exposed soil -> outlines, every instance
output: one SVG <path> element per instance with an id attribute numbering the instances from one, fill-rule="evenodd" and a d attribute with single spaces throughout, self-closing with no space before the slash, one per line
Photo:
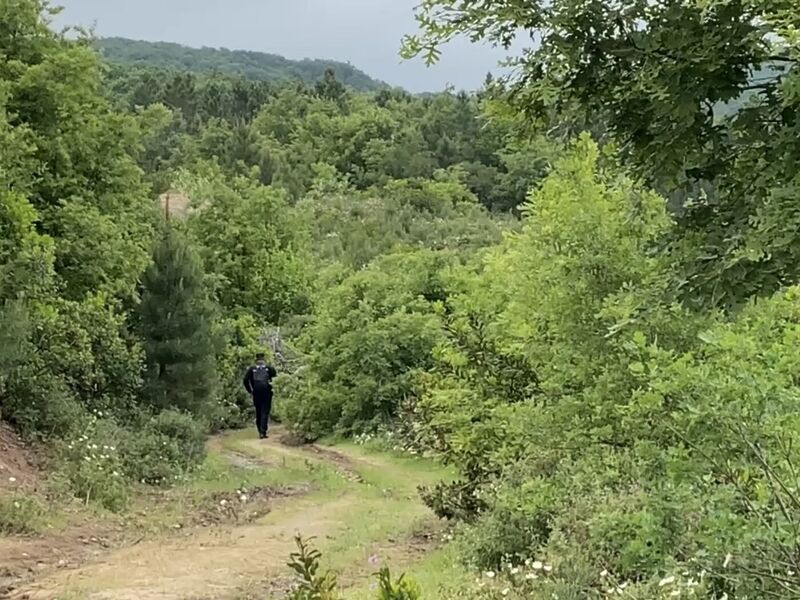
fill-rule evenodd
<path id="1" fill-rule="evenodd" d="M 14 431 L 5 423 L 0 420 L 0 491 L 11 489 L 23 489 L 27 490 L 34 489 L 41 483 L 42 474 L 38 467 L 38 461 L 34 452 L 24 444 Z"/>

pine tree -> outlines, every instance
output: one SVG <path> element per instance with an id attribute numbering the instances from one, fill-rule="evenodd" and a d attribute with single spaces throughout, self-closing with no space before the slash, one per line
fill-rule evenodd
<path id="1" fill-rule="evenodd" d="M 197 412 L 210 402 L 216 389 L 217 377 L 215 355 L 217 346 L 213 330 L 213 308 L 206 294 L 203 269 L 199 258 L 183 235 L 172 228 L 167 228 L 162 239 L 155 249 L 152 264 L 146 272 L 143 281 L 143 296 L 140 308 L 140 325 L 148 360 L 147 390 L 153 403 L 160 408 L 173 408 Z"/>

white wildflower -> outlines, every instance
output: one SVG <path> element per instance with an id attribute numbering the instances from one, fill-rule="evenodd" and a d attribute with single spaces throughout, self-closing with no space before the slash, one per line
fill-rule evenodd
<path id="1" fill-rule="evenodd" d="M 510 573 L 513 575 L 515 575 L 519 573 L 520 569 L 517 567 L 513 567 L 510 569 Z"/>
<path id="2" fill-rule="evenodd" d="M 544 571 L 549 573 L 550 571 L 551 573 L 553 569 L 552 565 L 544 565 L 543 568 Z"/>
<path id="3" fill-rule="evenodd" d="M 497 574 L 493 571 L 488 571 L 484 574 L 489 578 L 494 578 L 496 575 Z"/>
<path id="4" fill-rule="evenodd" d="M 535 570 L 542 570 L 543 566 L 543 563 L 540 561 L 534 561 L 531 566 Z"/>
<path id="5" fill-rule="evenodd" d="M 608 577 L 609 573 L 607 569 L 606 571 L 605 569 L 600 573 L 600 577 L 603 578 Z"/>
<path id="6" fill-rule="evenodd" d="M 504 588 L 501 593 L 503 596 L 507 596 L 510 592 L 510 589 L 508 588 Z"/>
<path id="7" fill-rule="evenodd" d="M 538 579 L 538 576 L 537 575 L 533 573 L 530 573 L 525 576 L 525 579 L 529 581 L 533 580 Z"/>

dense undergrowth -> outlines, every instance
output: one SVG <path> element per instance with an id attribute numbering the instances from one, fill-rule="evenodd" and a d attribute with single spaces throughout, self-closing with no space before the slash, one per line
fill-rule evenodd
<path id="1" fill-rule="evenodd" d="M 458 522 L 456 541 L 465 563 L 484 574 L 479 590 L 457 590 L 454 597 L 631 598 L 689 597 L 724 598 L 800 597 L 797 342 L 800 331 L 796 214 L 798 9 L 766 3 L 622 3 L 621 30 L 597 6 L 585 14 L 566 0 L 540 10 L 516 0 L 482 3 L 424 2 L 426 36 L 407 40 L 407 53 L 436 52 L 437 44 L 461 31 L 499 41 L 520 28 L 533 28 L 546 43 L 523 58 L 519 80 L 488 83 L 482 92 L 417 98 L 396 89 L 358 95 L 328 76 L 315 87 L 277 87 L 219 75 L 198 76 L 155 69 L 105 69 L 87 42 L 62 39 L 45 28 L 39 1 L 13 2 L 6 11 L 21 34 L 2 38 L 0 156 L 0 394 L 3 416 L 28 435 L 56 445 L 64 484 L 73 494 L 116 510 L 124 506 L 131 482 L 167 483 L 198 464 L 207 431 L 245 423 L 249 407 L 240 385 L 241 371 L 255 351 L 274 342 L 280 415 L 301 436 L 383 434 L 407 450 L 434 455 L 459 470 L 459 479 L 422 490 L 425 501 L 440 515 Z M 163 219 L 154 197 L 168 190 L 192 199 L 186 218 Z M 588 18 L 605 45 L 580 45 Z M 715 108 L 746 93 L 748 101 L 722 115 Z M 775 78 L 751 82 L 748 73 L 770 67 Z"/>

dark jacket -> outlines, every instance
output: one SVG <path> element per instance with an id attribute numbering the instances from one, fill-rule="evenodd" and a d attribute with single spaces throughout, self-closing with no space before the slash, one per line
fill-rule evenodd
<path id="1" fill-rule="evenodd" d="M 254 386 L 253 373 L 257 365 L 254 365 L 248 369 L 243 381 L 243 384 L 248 393 L 253 394 L 254 392 Z M 274 379 L 276 377 L 277 373 L 274 367 L 270 365 L 263 363 L 259 363 L 262 365 L 267 367 L 270 379 Z"/>

